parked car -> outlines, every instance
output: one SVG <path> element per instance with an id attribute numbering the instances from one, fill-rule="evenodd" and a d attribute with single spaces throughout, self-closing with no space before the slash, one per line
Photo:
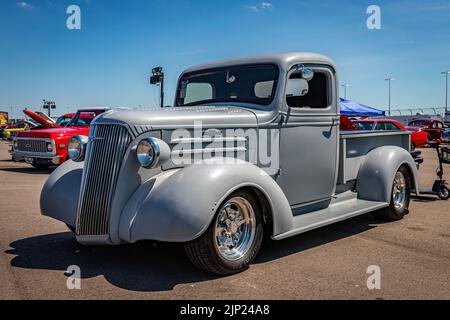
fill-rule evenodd
<path id="1" fill-rule="evenodd" d="M 352 131 L 359 130 L 359 128 L 354 124 L 350 118 L 344 115 L 341 115 L 340 118 L 340 130 L 343 131 Z"/>
<path id="2" fill-rule="evenodd" d="M 394 120 L 384 119 L 369 119 L 365 120 L 358 120 L 352 121 L 360 130 L 377 131 L 409 131 L 399 122 Z M 428 142 L 428 133 L 423 131 L 412 131 L 411 134 L 411 150 L 425 146 Z"/>
<path id="3" fill-rule="evenodd" d="M 12 154 L 13 158 L 17 161 L 24 161 L 38 168 L 45 168 L 50 166 L 59 165 L 68 159 L 68 142 L 70 138 L 76 135 L 89 135 L 89 128 L 90 124 L 95 117 L 108 110 L 104 108 L 92 108 L 88 109 L 83 109 L 79 110 L 65 128 L 55 123 L 54 127 L 20 133 L 14 140 Z M 36 114 L 32 117 L 37 119 Z M 47 123 L 46 126 L 51 125 Z"/>
<path id="4" fill-rule="evenodd" d="M 444 131 L 442 135 L 442 141 L 446 143 L 450 143 L 450 129 L 448 129 Z"/>
<path id="5" fill-rule="evenodd" d="M 450 126 L 450 112 L 446 112 L 444 116 L 444 123 L 446 126 Z"/>
<path id="6" fill-rule="evenodd" d="M 20 132 L 24 132 L 34 128 L 36 127 L 36 124 L 30 121 L 23 121 L 14 125 L 10 125 L 6 127 L 2 130 L 3 135 L 2 139 L 7 140 L 13 140 Z"/>
<path id="7" fill-rule="evenodd" d="M 381 132 L 339 131 L 339 109 L 337 68 L 331 60 L 321 55 L 306 53 L 291 53 L 226 61 L 189 68 L 180 75 L 174 106 L 152 111 L 114 111 L 102 114 L 92 124 L 90 136 L 75 136 L 69 142 L 70 160 L 55 170 L 44 185 L 41 195 L 41 213 L 66 223 L 75 232 L 77 241 L 85 245 L 104 245 L 133 243 L 143 240 L 183 243 L 188 257 L 198 267 L 217 274 L 232 274 L 246 269 L 258 253 L 265 233 L 277 241 L 329 224 L 373 211 L 382 217 L 397 220 L 407 215 L 411 192 L 419 191 L 416 165 L 409 152 L 409 132 Z"/>
<path id="8" fill-rule="evenodd" d="M 445 129 L 445 126 L 443 122 L 437 120 L 427 119 L 418 119 L 420 120 L 415 120 L 409 123 L 407 127 L 408 130 L 414 132 L 420 131 L 425 132 L 428 134 L 428 140 L 431 141 L 438 139 L 441 139 L 442 134 Z"/>

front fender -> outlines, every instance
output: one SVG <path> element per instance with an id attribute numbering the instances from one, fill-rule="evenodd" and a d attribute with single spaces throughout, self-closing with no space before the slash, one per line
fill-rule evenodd
<path id="1" fill-rule="evenodd" d="M 235 190 L 245 187 L 257 188 L 268 200 L 273 217 L 273 231 L 274 235 L 285 232 L 292 229 L 292 216 L 289 204 L 281 189 L 271 177 L 258 167 L 247 162 L 239 161 L 232 164 L 226 163 L 224 159 L 216 159 L 206 160 L 182 169 L 176 169 L 164 172 L 146 181 L 129 200 L 122 213 L 119 230 L 119 234 L 122 241 L 133 243 L 140 240 L 153 240 L 169 242 L 185 242 L 193 240 L 205 232 L 223 201 Z"/>
<path id="2" fill-rule="evenodd" d="M 69 159 L 56 169 L 49 177 L 43 187 L 40 198 L 40 206 L 42 214 L 59 220 L 72 226 L 76 226 L 78 202 L 80 190 L 83 168 L 83 163 L 76 163 Z"/>
<path id="3" fill-rule="evenodd" d="M 396 173 L 401 166 L 404 165 L 410 170 L 412 181 L 412 187 L 418 192 L 419 188 L 418 183 L 418 177 L 416 165 L 412 157 L 409 152 L 402 148 L 394 146 L 383 146 L 370 151 L 367 155 L 358 172 L 356 188 L 359 198 L 365 200 L 390 203 L 393 181 Z"/>

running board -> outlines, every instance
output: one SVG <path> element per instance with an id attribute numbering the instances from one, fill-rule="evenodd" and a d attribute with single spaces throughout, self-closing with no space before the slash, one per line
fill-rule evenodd
<path id="1" fill-rule="evenodd" d="M 343 197 L 334 199 L 331 203 L 329 207 L 318 211 L 294 217 L 293 220 L 293 230 L 277 235 L 272 238 L 275 240 L 280 240 L 299 234 L 327 225 L 331 224 L 370 212 L 378 210 L 389 206 L 389 203 L 369 201 L 358 199 L 354 195 L 354 198 L 348 199 L 349 198 L 348 194 Z"/>

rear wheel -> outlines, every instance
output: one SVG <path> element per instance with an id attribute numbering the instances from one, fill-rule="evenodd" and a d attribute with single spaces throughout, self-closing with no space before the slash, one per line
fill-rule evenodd
<path id="1" fill-rule="evenodd" d="M 402 166 L 398 170 L 395 175 L 393 183 L 391 197 L 390 206 L 377 212 L 377 215 L 383 218 L 391 220 L 400 220 L 409 213 L 409 206 L 411 195 L 411 179 L 410 174 L 406 167 Z"/>
<path id="2" fill-rule="evenodd" d="M 185 250 L 191 262 L 198 267 L 206 271 L 222 275 L 227 275 L 237 273 L 247 269 L 256 256 L 260 248 L 263 237 L 263 223 L 262 214 L 257 202 L 252 194 L 246 191 L 237 191 L 227 198 L 216 214 L 209 228 L 203 235 L 196 239 L 185 244 Z"/>

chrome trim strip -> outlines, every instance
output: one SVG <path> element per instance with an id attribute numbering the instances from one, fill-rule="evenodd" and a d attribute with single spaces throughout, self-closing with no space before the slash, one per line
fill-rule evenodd
<path id="1" fill-rule="evenodd" d="M 28 158 L 26 157 L 33 158 L 52 159 L 57 159 L 61 158 L 61 156 L 53 155 L 49 155 L 38 153 L 29 152 L 19 151 L 13 151 L 11 154 L 12 156 L 17 157 L 21 157 Z"/>
<path id="2" fill-rule="evenodd" d="M 221 153 L 242 152 L 246 152 L 248 148 L 242 147 L 238 147 L 234 148 L 215 148 L 195 149 L 185 149 L 173 151 L 172 150 L 171 155 L 176 156 L 180 156 L 192 154 L 214 153 Z"/>
<path id="3" fill-rule="evenodd" d="M 169 144 L 180 144 L 199 143 L 205 143 L 226 142 L 245 142 L 247 141 L 246 137 L 205 137 L 203 138 L 176 138 L 171 140 Z"/>

